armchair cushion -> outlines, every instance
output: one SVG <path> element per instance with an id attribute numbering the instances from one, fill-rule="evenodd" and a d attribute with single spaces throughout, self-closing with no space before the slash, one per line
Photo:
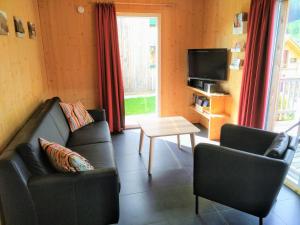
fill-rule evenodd
<path id="1" fill-rule="evenodd" d="M 285 133 L 279 133 L 274 139 L 272 143 L 268 149 L 266 151 L 264 155 L 270 157 L 279 159 L 283 157 L 285 153 L 289 143 L 289 136 Z"/>

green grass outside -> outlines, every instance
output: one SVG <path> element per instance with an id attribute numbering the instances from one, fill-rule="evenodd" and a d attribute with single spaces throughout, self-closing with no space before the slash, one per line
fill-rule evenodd
<path id="1" fill-rule="evenodd" d="M 129 98 L 125 99 L 125 115 L 135 115 L 144 114 L 155 113 L 156 109 L 156 97 L 154 96 L 150 96 L 148 97 L 143 97 Z"/>

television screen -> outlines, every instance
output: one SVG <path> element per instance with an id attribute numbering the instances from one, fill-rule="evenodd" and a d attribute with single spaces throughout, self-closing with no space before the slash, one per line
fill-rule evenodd
<path id="1" fill-rule="evenodd" d="M 188 58 L 189 78 L 205 80 L 227 80 L 227 49 L 188 49 Z"/>

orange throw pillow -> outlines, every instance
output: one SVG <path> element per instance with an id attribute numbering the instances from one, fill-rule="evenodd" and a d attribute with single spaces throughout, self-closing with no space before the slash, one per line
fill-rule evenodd
<path id="1" fill-rule="evenodd" d="M 74 104 L 66 103 L 59 103 L 66 117 L 71 130 L 71 132 L 73 132 L 82 127 L 94 122 L 93 118 L 91 116 L 85 108 L 81 102 L 78 102 Z"/>
<path id="2" fill-rule="evenodd" d="M 92 170 L 95 168 L 88 162 L 88 160 L 83 157 L 79 154 L 67 148 L 56 143 L 50 142 L 42 138 L 39 138 L 39 141 L 42 148 L 46 153 L 51 163 L 54 167 L 57 170 L 61 172 L 80 172 Z"/>

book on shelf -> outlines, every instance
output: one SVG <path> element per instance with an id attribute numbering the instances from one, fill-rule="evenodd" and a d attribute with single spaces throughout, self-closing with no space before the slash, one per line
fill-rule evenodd
<path id="1" fill-rule="evenodd" d="M 209 100 L 208 98 L 204 96 L 200 96 L 196 94 L 193 94 L 193 104 L 201 106 L 208 107 L 210 103 L 209 104 Z"/>

